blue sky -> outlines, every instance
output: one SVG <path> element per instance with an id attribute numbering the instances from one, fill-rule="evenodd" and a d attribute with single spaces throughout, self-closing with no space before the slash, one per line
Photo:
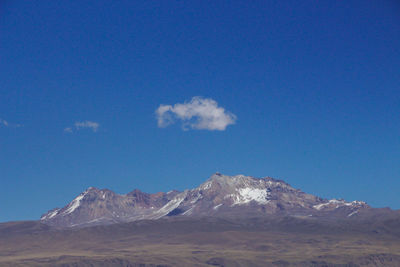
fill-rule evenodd
<path id="1" fill-rule="evenodd" d="M 0 221 L 36 219 L 49 209 L 63 206 L 88 187 L 108 188 L 119 193 L 126 193 L 136 188 L 149 192 L 196 187 L 216 171 L 226 174 L 244 174 L 258 177 L 269 176 L 283 179 L 293 186 L 325 198 L 343 198 L 347 200 L 363 200 L 375 207 L 400 208 L 400 32 L 400 4 L 396 1 L 239 1 L 56 1 L 52 0 L 32 1 L 4 0 L 0 5 Z"/>

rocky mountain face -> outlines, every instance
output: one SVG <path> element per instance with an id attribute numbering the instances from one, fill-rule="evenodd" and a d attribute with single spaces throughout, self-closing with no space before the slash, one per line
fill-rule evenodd
<path id="1" fill-rule="evenodd" d="M 147 194 L 137 189 L 125 195 L 118 194 L 106 189 L 100 190 L 92 187 L 83 192 L 65 207 L 51 210 L 41 217 L 41 221 L 49 225 L 60 227 L 81 227 L 91 225 L 119 223 L 148 219 L 153 220 L 170 216 L 212 216 L 216 217 L 235 216 L 269 216 L 273 215 L 282 216 L 296 216 L 344 218 L 355 217 L 361 212 L 372 209 L 365 202 L 357 201 L 350 202 L 335 199 L 329 200 L 310 195 L 292 187 L 283 181 L 268 177 L 262 178 L 256 178 L 242 175 L 228 176 L 217 173 L 210 177 L 207 181 L 196 188 L 182 192 L 172 191 L 165 193 Z"/>

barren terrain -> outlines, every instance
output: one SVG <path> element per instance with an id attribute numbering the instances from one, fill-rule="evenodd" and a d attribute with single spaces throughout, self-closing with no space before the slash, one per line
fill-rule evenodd
<path id="1" fill-rule="evenodd" d="M 55 229 L 37 222 L 20 222 L 0 224 L 0 266 L 165 266 L 400 266 L 400 220 L 395 216 L 383 219 L 372 218 L 361 221 L 345 220 L 338 222 L 323 222 L 308 218 L 283 217 L 279 218 L 232 218 L 228 219 L 208 218 L 196 218 L 192 219 L 175 217 L 152 221 L 140 221 L 129 223 L 73 229 Z"/>

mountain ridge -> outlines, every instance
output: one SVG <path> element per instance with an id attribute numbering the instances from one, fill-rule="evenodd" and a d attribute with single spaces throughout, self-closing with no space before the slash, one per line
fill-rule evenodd
<path id="1" fill-rule="evenodd" d="M 285 215 L 296 216 L 323 217 L 350 217 L 357 216 L 361 212 L 374 209 L 362 201 L 355 201 L 349 202 L 342 199 L 326 199 L 309 194 L 292 187 L 284 181 L 270 177 L 257 178 L 250 176 L 240 175 L 228 176 L 217 172 L 211 176 L 206 181 L 195 188 L 182 191 L 171 190 L 166 193 L 162 192 L 151 194 L 135 189 L 124 195 L 116 193 L 108 189 L 99 189 L 90 187 L 79 195 L 68 204 L 62 208 L 53 209 L 42 215 L 40 220 L 46 224 L 58 227 L 79 227 L 92 225 L 120 223 L 147 219 L 155 220 L 168 216 L 214 216 L 218 217 L 231 216 L 281 216 Z"/>

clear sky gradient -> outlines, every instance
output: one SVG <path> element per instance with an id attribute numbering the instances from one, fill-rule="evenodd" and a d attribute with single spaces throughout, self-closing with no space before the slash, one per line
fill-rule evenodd
<path id="1" fill-rule="evenodd" d="M 400 208 L 400 5 L 398 1 L 154 1 L 94 1 L 76 0 L 62 1 L 46 0 L 36 1 L 2 0 L 0 8 L 0 221 L 37 219 L 47 210 L 65 205 L 88 187 L 108 188 L 118 193 L 126 193 L 136 188 L 149 192 L 180 190 L 196 187 L 217 171 L 228 175 L 243 174 L 259 177 L 270 176 L 282 179 L 298 189 L 323 197 L 365 201 L 374 207 Z M 228 124 L 199 124 L 205 113 L 196 109 L 180 109 L 179 103 L 187 106 L 195 95 L 202 101 L 211 101 Z M 168 112 L 161 122 L 157 120 L 156 111 L 162 104 Z M 194 117 L 186 118 L 189 110 Z"/>

